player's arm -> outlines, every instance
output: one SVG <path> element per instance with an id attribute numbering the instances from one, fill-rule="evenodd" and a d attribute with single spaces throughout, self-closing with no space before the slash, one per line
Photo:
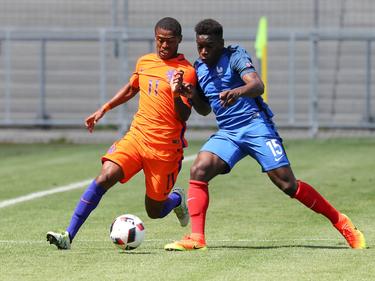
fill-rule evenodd
<path id="1" fill-rule="evenodd" d="M 191 101 L 194 108 L 196 110 L 198 114 L 205 116 L 209 114 L 211 112 L 211 108 L 209 104 L 203 97 L 203 93 L 200 93 L 198 89 L 190 84 L 186 83 L 184 83 L 179 93 L 175 95 L 175 108 L 177 108 L 181 120 L 186 121 L 190 115 L 191 111 L 191 109 L 181 100 L 180 96 L 183 96 L 187 98 Z M 187 119 L 182 119 L 182 118 L 186 118 Z M 176 102 L 178 102 L 177 106 Z M 182 104 L 179 103 L 181 102 Z"/>
<path id="2" fill-rule="evenodd" d="M 183 82 L 183 78 L 184 72 L 183 70 L 178 70 L 176 71 L 175 71 L 170 82 L 170 85 L 171 89 L 174 99 L 174 107 L 175 111 L 177 114 L 179 119 L 184 122 L 187 121 L 190 116 L 191 112 L 191 108 L 186 104 L 183 101 L 180 96 L 182 93 L 187 91 L 187 89 L 191 87 L 191 85 Z"/>
<path id="3" fill-rule="evenodd" d="M 174 92 L 175 99 L 181 95 L 191 100 L 192 104 L 194 108 L 199 114 L 203 115 L 207 115 L 211 112 L 211 108 L 207 100 L 203 96 L 203 94 L 201 90 L 193 86 L 192 84 L 183 82 L 183 71 L 177 71 L 173 76 L 171 82 L 171 87 L 173 94 Z"/>
<path id="4" fill-rule="evenodd" d="M 139 90 L 138 88 L 133 88 L 130 83 L 127 83 L 126 85 L 117 92 L 115 96 L 106 103 L 100 108 L 85 119 L 85 124 L 87 128 L 90 133 L 92 132 L 96 124 L 105 114 L 107 112 L 111 109 L 117 107 L 117 106 L 126 102 L 135 96 Z"/>
<path id="5" fill-rule="evenodd" d="M 245 85 L 229 90 L 220 93 L 220 97 L 221 105 L 225 107 L 229 106 L 235 103 L 238 98 L 246 96 L 253 98 L 257 97 L 263 94 L 264 90 L 264 85 L 262 81 L 256 72 L 245 73 L 242 77 L 243 82 L 244 80 Z"/>
<path id="6" fill-rule="evenodd" d="M 174 105 L 175 111 L 181 121 L 186 122 L 190 116 L 191 112 L 191 108 L 183 102 L 183 101 L 179 95 L 177 96 L 178 95 L 174 96 Z"/>
<path id="7" fill-rule="evenodd" d="M 205 99 L 203 92 L 199 89 L 201 88 L 197 87 L 192 89 L 192 94 L 190 95 L 190 99 L 192 102 L 192 104 L 197 113 L 204 116 L 208 115 L 211 111 L 211 108 L 209 103 L 206 98 Z"/>

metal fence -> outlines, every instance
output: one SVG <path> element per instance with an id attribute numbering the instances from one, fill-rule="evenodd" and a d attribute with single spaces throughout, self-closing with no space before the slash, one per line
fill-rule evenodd
<path id="1" fill-rule="evenodd" d="M 134 60 L 134 49 L 141 52 L 152 52 L 154 48 L 153 33 L 149 30 L 136 30 L 128 31 L 110 28 L 86 30 L 78 29 L 9 29 L 0 29 L 1 59 L 0 124 L 4 126 L 61 126 L 82 124 L 83 118 L 102 104 L 126 81 L 133 68 Z M 270 64 L 272 64 L 272 57 L 283 58 L 274 71 L 270 65 L 269 93 L 269 102 L 275 113 L 279 127 L 309 128 L 313 134 L 320 128 L 375 128 L 374 117 L 375 107 L 373 89 L 373 56 L 375 32 L 368 30 L 360 32 L 356 30 L 316 30 L 306 31 L 291 31 L 285 30 L 271 31 L 269 35 L 270 55 Z M 71 53 L 64 57 L 58 48 L 52 55 L 49 51 L 58 45 L 74 44 L 85 46 L 83 51 L 93 49 L 97 50 L 89 54 L 88 59 L 97 62 L 95 69 L 91 69 L 94 73 L 93 84 L 90 88 L 90 96 L 80 94 L 80 88 L 67 78 L 58 75 L 54 79 L 70 86 L 62 95 L 54 93 L 57 89 L 49 88 L 53 70 L 47 60 L 62 56 L 62 60 L 67 60 Z M 357 90 L 351 97 L 349 92 L 341 98 L 338 94 L 327 95 L 327 88 L 333 88 L 337 79 L 338 67 L 324 67 L 324 61 L 330 58 L 330 50 L 327 55 L 324 45 L 326 42 L 358 44 L 362 46 L 358 52 L 358 45 L 350 46 L 350 51 L 357 53 L 355 59 L 363 62 L 358 65 L 362 73 L 352 72 L 352 76 L 361 77 L 352 83 Z M 22 80 L 16 77 L 23 74 L 14 70 L 17 64 L 22 70 L 22 54 L 28 52 L 33 45 L 35 74 L 32 82 L 36 87 L 20 87 Z M 137 99 L 105 119 L 103 124 L 114 125 L 122 128 L 128 125 L 137 107 Z M 250 47 L 254 41 L 255 30 L 249 31 L 237 29 L 226 31 L 226 42 L 240 42 Z M 192 126 L 215 126 L 214 117 L 204 118 L 194 113 L 189 123 Z M 194 34 L 187 32 L 184 36 L 185 46 L 194 51 Z M 330 108 L 340 103 L 340 99 L 344 99 L 346 109 L 340 113 L 338 109 L 327 112 L 327 104 L 331 104 Z M 321 82 L 326 79 L 325 69 L 332 69 L 328 85 Z M 349 76 L 354 61 L 343 59 L 349 67 Z M 302 91 L 298 89 L 301 80 L 305 81 L 302 85 Z M 24 92 L 32 93 L 31 98 L 25 96 Z M 75 70 L 67 68 L 67 73 Z M 87 68 L 93 67 L 88 63 Z M 13 47 L 21 42 L 17 48 Z M 345 74 L 341 79 L 345 81 Z M 17 62 L 20 56 L 21 62 Z"/>

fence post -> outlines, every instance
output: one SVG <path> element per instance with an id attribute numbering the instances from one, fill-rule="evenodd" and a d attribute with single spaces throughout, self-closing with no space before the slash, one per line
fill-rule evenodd
<path id="1" fill-rule="evenodd" d="M 120 84 L 123 85 L 125 84 L 127 79 L 129 79 L 130 73 L 129 69 L 128 50 L 128 31 L 126 27 L 120 34 L 121 38 L 120 45 L 120 70 L 119 68 L 120 74 Z M 129 128 L 132 116 L 129 116 L 129 114 L 125 114 L 128 108 L 128 104 L 126 103 L 119 108 L 118 113 L 117 119 L 118 129 L 118 135 L 120 136 L 124 134 Z"/>
<path id="2" fill-rule="evenodd" d="M 288 79 L 288 121 L 291 125 L 295 123 L 295 76 L 296 72 L 295 67 L 295 46 L 296 42 L 295 33 L 291 31 L 289 41 L 289 43 L 288 66 L 289 64 Z"/>
<path id="3" fill-rule="evenodd" d="M 372 79 L 371 75 L 372 65 L 371 61 L 372 57 L 371 49 L 372 45 L 372 41 L 370 38 L 367 42 L 366 63 L 366 88 L 365 109 L 365 121 L 370 123 L 374 121 L 371 110 L 371 87 Z"/>
<path id="4" fill-rule="evenodd" d="M 5 43 L 4 52 L 5 84 L 5 100 L 4 104 L 5 108 L 5 123 L 10 125 L 11 121 L 11 74 L 12 70 L 11 59 L 12 54 L 11 51 L 12 50 L 11 45 L 11 30 L 7 28 L 6 32 L 6 36 Z"/>
<path id="5" fill-rule="evenodd" d="M 106 101 L 107 97 L 106 89 L 107 83 L 107 74 L 106 67 L 107 69 L 106 50 L 106 32 L 104 29 L 100 29 L 99 33 L 100 41 L 99 39 L 100 49 L 100 89 L 99 98 L 100 104 L 97 106 L 99 106 L 103 105 Z M 103 119 L 103 124 L 107 124 L 107 119 L 105 115 Z"/>
<path id="6" fill-rule="evenodd" d="M 37 117 L 43 124 L 47 123 L 45 121 L 49 119 L 49 116 L 46 111 L 46 41 L 45 39 L 41 39 L 40 43 L 41 43 L 40 47 L 39 62 L 39 82 L 40 86 L 39 99 L 39 111 Z"/>
<path id="7" fill-rule="evenodd" d="M 118 11 L 117 13 L 118 7 L 118 0 L 112 0 L 111 5 L 111 26 L 113 30 L 117 28 L 118 28 Z M 117 59 L 119 55 L 119 42 L 120 41 L 116 40 L 114 42 L 114 50 L 113 48 L 114 55 Z"/>
<path id="8" fill-rule="evenodd" d="M 309 101 L 310 124 L 310 137 L 316 137 L 318 132 L 318 90 L 317 92 L 318 84 L 318 35 L 316 30 L 310 34 L 310 90 Z"/>

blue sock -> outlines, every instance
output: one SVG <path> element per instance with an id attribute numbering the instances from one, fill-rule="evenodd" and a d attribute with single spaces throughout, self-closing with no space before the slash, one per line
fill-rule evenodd
<path id="1" fill-rule="evenodd" d="M 97 184 L 95 179 L 88 187 L 83 194 L 75 209 L 68 227 L 66 230 L 69 234 L 71 242 L 80 228 L 90 214 L 97 206 L 102 197 L 107 190 Z"/>
<path id="2" fill-rule="evenodd" d="M 170 193 L 166 201 L 165 201 L 163 209 L 160 215 L 160 218 L 162 218 L 169 214 L 173 209 L 181 204 L 181 196 L 178 194 L 174 192 Z"/>

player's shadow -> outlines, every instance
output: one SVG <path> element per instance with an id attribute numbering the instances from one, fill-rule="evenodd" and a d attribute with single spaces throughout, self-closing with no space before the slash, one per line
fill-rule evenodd
<path id="1" fill-rule="evenodd" d="M 209 249 L 234 249 L 238 250 L 238 249 L 242 250 L 251 249 L 257 250 L 266 249 L 270 249 L 289 248 L 300 248 L 321 249 L 350 249 L 346 246 L 332 246 L 312 245 L 285 245 L 265 246 L 250 246 L 230 245 L 222 245 L 218 246 L 209 246 Z"/>
<path id="2" fill-rule="evenodd" d="M 136 251 L 138 252 L 124 251 L 120 251 L 122 252 L 118 252 L 121 254 L 130 255 L 153 255 L 156 253 L 147 251 L 143 252 L 140 252 Z"/>

